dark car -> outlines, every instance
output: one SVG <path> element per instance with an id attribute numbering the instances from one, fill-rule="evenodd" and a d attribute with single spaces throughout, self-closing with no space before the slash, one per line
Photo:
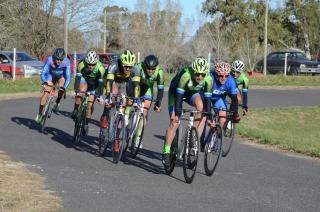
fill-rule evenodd
<path id="1" fill-rule="evenodd" d="M 287 53 L 287 73 L 290 74 L 294 75 L 303 74 L 320 74 L 320 63 L 316 61 L 313 61 L 309 60 L 303 52 L 295 51 L 280 51 L 278 52 L 274 52 L 270 53 L 267 57 L 267 69 L 268 73 L 275 74 L 279 73 L 284 72 L 285 62 L 285 53 Z M 256 64 L 256 70 L 262 72 L 263 70 L 263 59 Z"/>
<path id="2" fill-rule="evenodd" d="M 119 55 L 115 53 L 107 53 L 105 54 L 98 54 L 98 55 L 100 62 L 102 62 L 106 70 L 112 62 L 119 58 Z"/>

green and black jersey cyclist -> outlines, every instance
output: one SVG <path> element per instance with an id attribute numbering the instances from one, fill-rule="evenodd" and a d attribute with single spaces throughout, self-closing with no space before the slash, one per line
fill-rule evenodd
<path id="1" fill-rule="evenodd" d="M 244 63 L 242 61 L 238 60 L 237 60 L 233 62 L 231 66 L 231 74 L 234 78 L 236 80 L 236 84 L 239 91 L 237 97 L 238 97 L 238 101 L 239 103 L 241 102 L 242 103 L 243 115 L 246 115 L 248 112 L 248 105 L 247 107 L 248 101 L 248 94 L 249 84 L 249 80 L 245 73 L 243 72 L 245 67 Z M 242 87 L 242 91 L 240 93 L 240 86 Z M 241 100 L 242 98 L 242 102 Z"/>
<path id="2" fill-rule="evenodd" d="M 107 100 L 111 95 L 124 94 L 127 96 L 134 97 L 135 99 L 134 106 L 139 105 L 140 89 L 140 71 L 136 63 L 136 57 L 134 53 L 130 50 L 126 50 L 120 55 L 120 59 L 114 61 L 108 68 L 107 73 L 105 77 L 105 84 Z M 107 128 L 108 124 L 108 117 L 110 117 L 110 111 L 111 105 L 106 102 L 105 108 L 100 120 L 100 124 L 101 128 Z M 124 100 L 124 106 L 126 106 L 125 113 L 126 123 L 127 125 L 129 113 L 131 109 L 130 105 L 134 102 L 130 99 L 127 104 Z M 115 142 L 114 149 L 115 153 L 119 151 L 119 142 Z"/>
<path id="3" fill-rule="evenodd" d="M 177 74 L 172 80 L 170 85 L 169 94 L 169 108 L 170 124 L 166 132 L 166 136 L 164 145 L 163 156 L 163 161 L 164 166 L 169 166 L 171 161 L 170 155 L 171 147 L 172 142 L 175 136 L 176 131 L 179 126 L 179 119 L 181 115 L 182 111 L 182 104 L 184 96 L 186 101 L 190 105 L 195 107 L 197 110 L 202 111 L 209 112 L 211 108 L 211 98 L 213 82 L 211 77 L 208 75 L 209 67 L 207 60 L 202 57 L 198 57 L 193 60 L 191 67 L 187 67 L 180 70 Z M 200 136 L 203 130 L 206 118 L 203 114 L 200 113 L 195 115 L 195 125 L 198 129 L 198 133 Z"/>
<path id="4" fill-rule="evenodd" d="M 145 128 L 148 118 L 148 112 L 151 106 L 153 98 L 153 89 L 155 82 L 157 85 L 157 97 L 154 108 L 154 111 L 159 112 L 161 111 L 161 104 L 164 92 L 164 73 L 163 69 L 159 66 L 159 62 L 158 58 L 154 55 L 150 55 L 146 57 L 145 57 L 144 61 L 138 64 L 141 76 L 140 85 L 140 95 L 144 100 L 144 126 Z M 136 142 L 137 145 L 139 140 L 140 140 L 141 129 L 139 126 Z M 139 147 L 142 148 L 142 142 Z"/>
<path id="5" fill-rule="evenodd" d="M 85 128 L 85 134 L 88 134 L 88 124 L 91 118 L 93 110 L 93 106 L 95 98 L 101 96 L 103 93 L 103 79 L 105 71 L 103 64 L 99 61 L 97 55 L 95 51 L 88 51 L 85 59 L 79 63 L 76 75 L 74 89 L 76 94 L 75 98 L 75 102 L 74 109 L 71 116 L 73 118 L 75 118 L 77 111 L 82 100 L 83 95 L 87 92 L 91 93 L 88 100 L 88 108 L 86 116 L 87 120 L 87 125 L 83 127 Z"/>

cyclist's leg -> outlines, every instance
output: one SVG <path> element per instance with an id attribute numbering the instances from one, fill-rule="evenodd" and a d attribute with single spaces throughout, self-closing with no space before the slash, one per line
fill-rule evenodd
<path id="1" fill-rule="evenodd" d="M 196 108 L 196 110 L 203 112 L 204 111 L 203 108 L 204 108 L 203 103 L 203 98 L 202 98 L 200 93 L 196 93 L 191 96 L 187 96 L 186 100 L 187 102 L 187 103 Z M 194 123 L 198 131 L 198 135 L 201 136 L 202 133 L 204 128 L 206 117 L 201 113 L 196 113 L 195 116 Z"/>
<path id="2" fill-rule="evenodd" d="M 176 133 L 176 129 L 177 130 L 179 126 L 179 122 L 177 116 L 176 118 L 174 110 L 175 98 L 175 90 L 170 88 L 169 91 L 169 102 L 168 100 L 169 108 L 168 106 L 169 112 L 170 122 L 169 126 L 166 131 L 166 135 L 164 144 L 164 148 L 163 153 L 165 154 L 169 154 L 170 152 L 171 145 Z"/>
<path id="3" fill-rule="evenodd" d="M 44 106 L 46 103 L 49 95 L 52 89 L 52 87 L 49 87 L 52 86 L 53 86 L 52 78 L 52 74 L 51 76 L 48 72 L 46 82 L 47 82 L 49 86 L 48 86 L 46 84 L 44 87 L 43 94 L 40 98 L 40 101 L 38 114 L 36 118 L 37 123 L 38 122 L 40 121 L 40 117 L 41 117 Z"/>
<path id="4" fill-rule="evenodd" d="M 82 100 L 83 95 L 84 95 L 88 88 L 88 85 L 85 79 L 83 78 L 82 78 L 79 84 L 79 91 L 76 95 L 75 98 L 75 102 L 74 109 L 72 113 L 72 117 L 74 118 L 77 112 Z"/>
<path id="5" fill-rule="evenodd" d="M 239 105 L 240 104 L 242 103 L 242 96 L 240 90 L 238 90 L 237 97 Z"/>
<path id="6" fill-rule="evenodd" d="M 220 98 L 215 102 L 214 107 L 219 108 L 224 110 L 219 110 L 219 120 L 220 126 L 224 126 L 224 124 L 226 121 L 226 111 L 224 111 L 228 108 L 227 107 L 225 100 L 221 98 Z"/>
<path id="7" fill-rule="evenodd" d="M 64 77 L 60 77 L 57 82 L 58 86 L 60 87 L 64 87 L 65 82 L 65 78 Z M 64 91 L 59 89 L 58 92 L 58 96 L 56 100 L 56 103 L 59 104 L 62 97 L 64 93 Z"/>

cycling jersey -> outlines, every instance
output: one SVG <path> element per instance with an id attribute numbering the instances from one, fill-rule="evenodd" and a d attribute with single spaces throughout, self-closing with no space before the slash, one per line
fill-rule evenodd
<path id="1" fill-rule="evenodd" d="M 88 85 L 88 91 L 90 91 L 95 90 L 98 86 L 99 80 L 103 80 L 104 74 L 105 74 L 105 70 L 103 65 L 99 60 L 92 71 L 91 72 L 88 68 L 88 64 L 84 61 L 81 61 L 78 66 L 77 73 L 77 74 L 81 74 L 81 83 L 87 83 Z"/>
<path id="2" fill-rule="evenodd" d="M 244 72 L 243 71 L 237 79 L 236 77 L 236 82 L 238 90 L 241 84 L 242 88 L 242 99 L 243 97 L 242 103 L 244 108 L 247 108 L 248 94 L 249 84 L 249 80 Z"/>
<path id="3" fill-rule="evenodd" d="M 185 96 L 187 101 L 190 105 L 194 106 L 194 98 L 199 95 L 204 94 L 204 103 L 205 101 L 204 108 L 207 113 L 210 109 L 210 101 L 212 90 L 213 83 L 212 79 L 209 75 L 205 76 L 203 80 L 199 83 L 196 83 L 192 76 L 193 76 L 193 72 L 191 67 L 186 67 L 188 68 L 181 69 L 177 74 L 172 80 L 170 84 L 169 95 L 169 112 L 178 111 L 182 111 L 182 97 Z"/>
<path id="4" fill-rule="evenodd" d="M 214 106 L 218 108 L 227 109 L 226 102 L 225 100 L 227 95 L 237 95 L 238 91 L 235 80 L 234 80 L 233 76 L 229 75 L 227 78 L 226 82 L 224 84 L 220 84 L 220 83 L 215 73 L 211 71 L 210 74 L 210 75 L 213 80 L 213 84 L 212 95 L 211 99 L 214 103 Z"/>
<path id="5" fill-rule="evenodd" d="M 124 82 L 129 83 L 132 81 L 134 89 L 134 97 L 137 98 L 140 96 L 140 84 L 139 86 L 140 80 L 140 71 L 137 65 L 133 65 L 133 69 L 130 73 L 126 74 L 123 72 L 123 68 L 121 64 L 120 59 L 118 59 L 108 67 L 107 75 L 106 76 L 106 82 L 105 87 L 106 85 L 106 91 L 107 95 L 111 93 L 112 93 L 112 86 L 113 82 L 119 83 L 123 83 Z"/>
<path id="6" fill-rule="evenodd" d="M 51 81 L 64 77 L 65 79 L 64 88 L 66 89 L 69 85 L 71 80 L 71 76 L 70 61 L 67 57 L 64 58 L 58 66 L 54 61 L 53 56 L 50 56 L 47 60 L 43 70 L 41 73 L 41 78 L 42 82 Z"/>
<path id="7" fill-rule="evenodd" d="M 138 69 L 139 67 L 141 75 L 140 86 L 141 93 L 140 96 L 142 96 L 146 99 L 151 100 L 153 99 L 153 87 L 156 82 L 157 82 L 157 86 L 158 92 L 156 101 L 155 105 L 159 107 L 161 103 L 163 97 L 164 89 L 164 72 L 162 68 L 158 65 L 155 70 L 154 74 L 152 76 L 148 76 L 147 73 L 145 64 L 142 62 L 138 64 Z"/>

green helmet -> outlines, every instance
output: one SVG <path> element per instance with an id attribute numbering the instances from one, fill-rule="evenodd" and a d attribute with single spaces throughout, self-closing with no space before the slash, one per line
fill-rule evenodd
<path id="1" fill-rule="evenodd" d="M 206 59 L 202 57 L 198 57 L 194 59 L 192 63 L 192 68 L 194 73 L 197 74 L 207 74 L 209 70 L 209 65 Z"/>
<path id="2" fill-rule="evenodd" d="M 132 67 L 136 62 L 136 58 L 135 54 L 131 51 L 130 50 L 126 50 L 121 54 L 120 59 L 123 66 L 130 66 Z"/>

